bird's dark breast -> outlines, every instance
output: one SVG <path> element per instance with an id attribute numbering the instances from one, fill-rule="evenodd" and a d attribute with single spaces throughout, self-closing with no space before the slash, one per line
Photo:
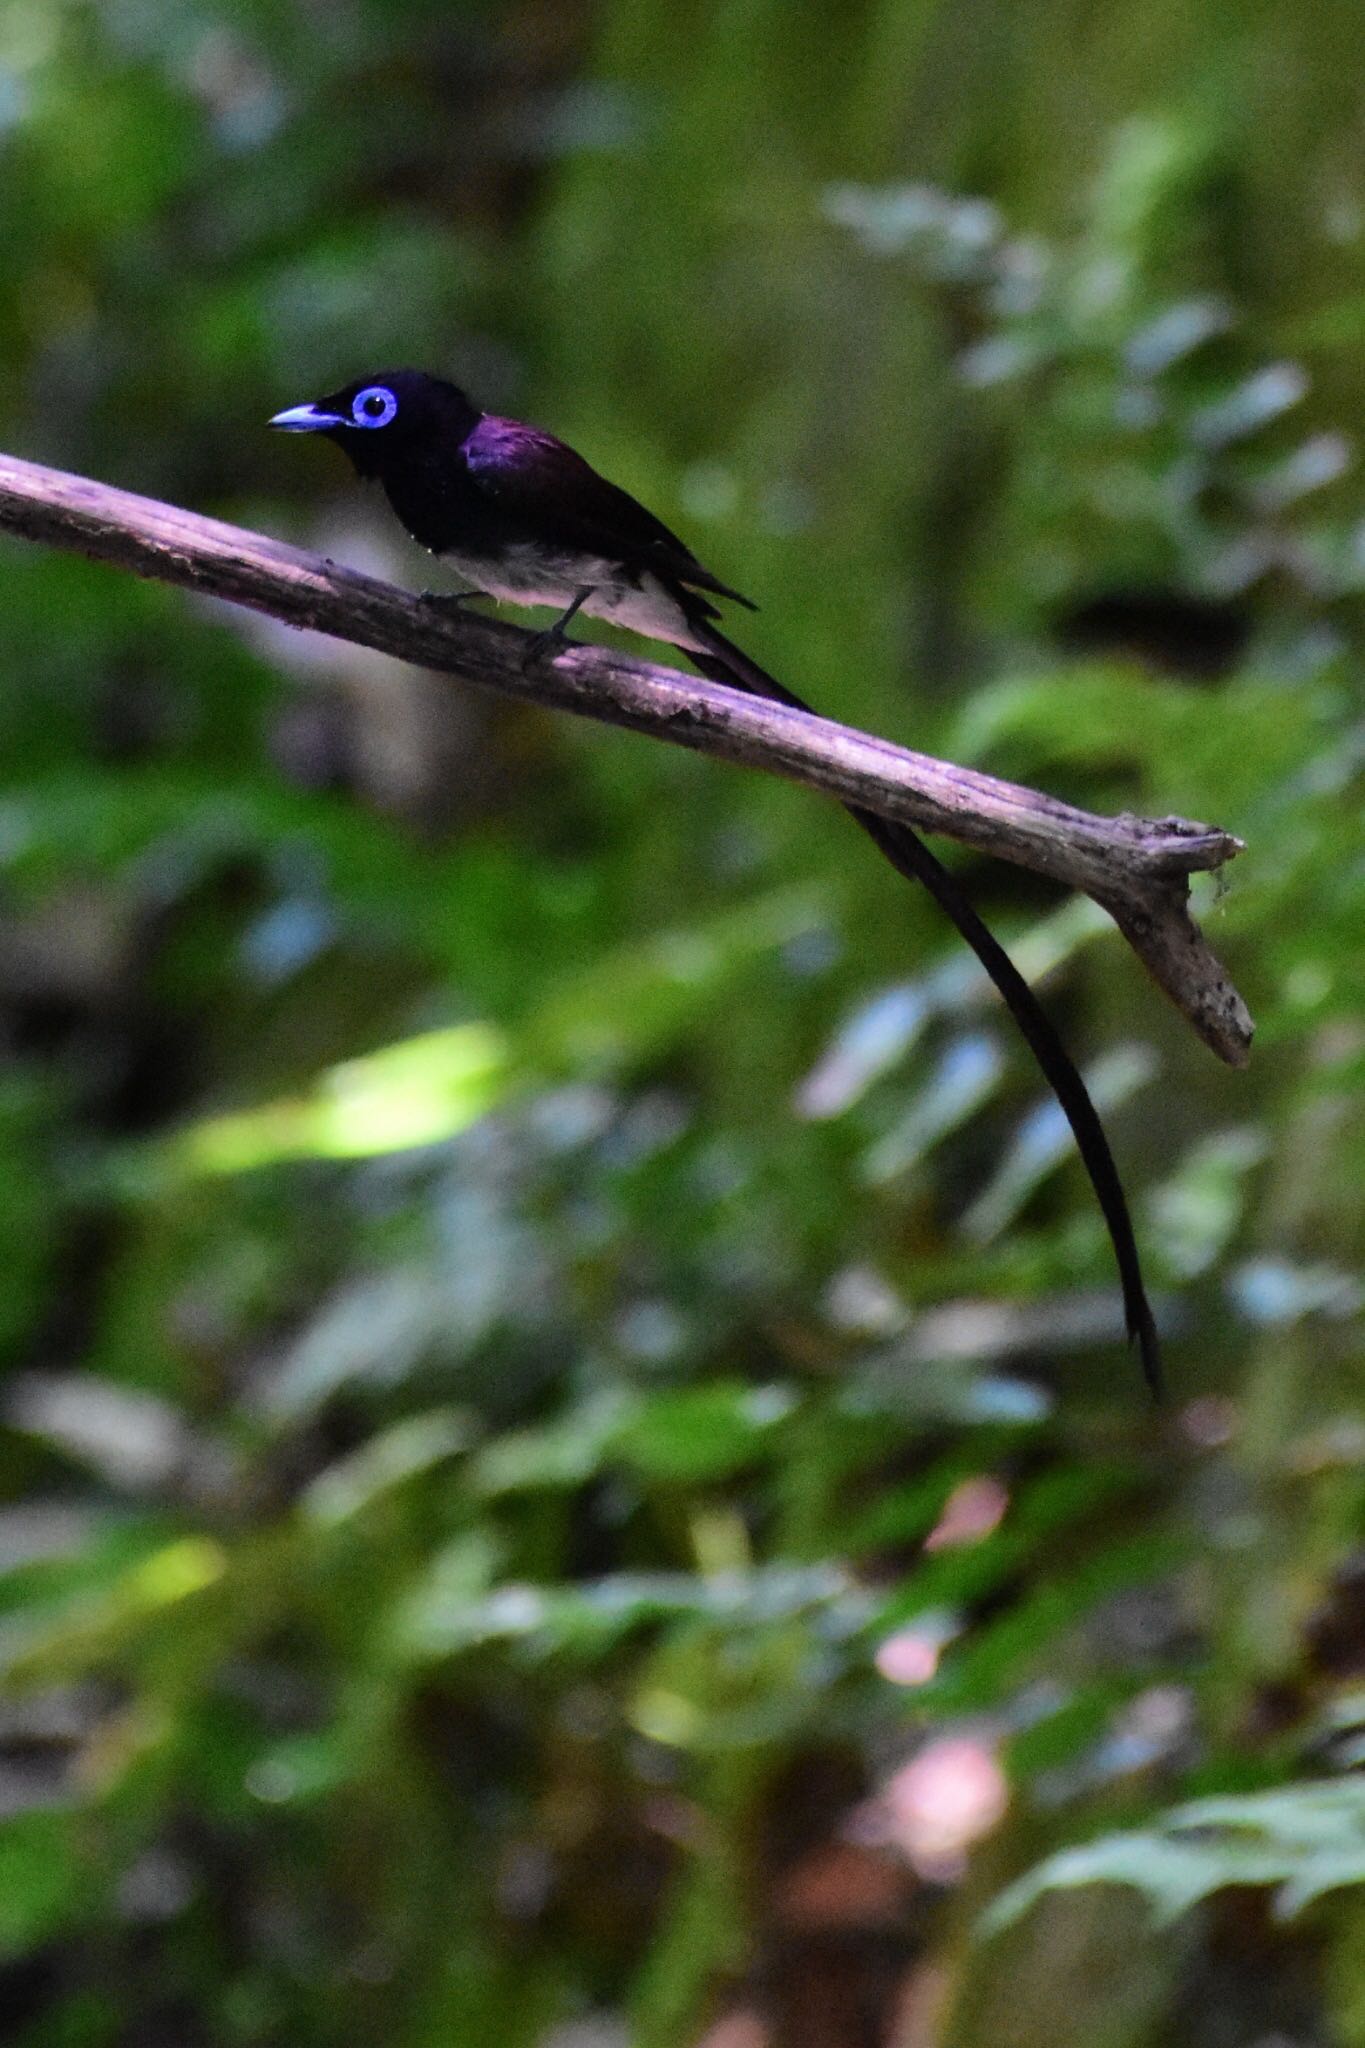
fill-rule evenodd
<path id="1" fill-rule="evenodd" d="M 432 552 L 496 556 L 519 537 L 515 527 L 472 481 L 462 463 L 447 460 L 427 461 L 417 457 L 394 465 L 381 476 L 385 492 L 395 513 L 413 539 Z"/>

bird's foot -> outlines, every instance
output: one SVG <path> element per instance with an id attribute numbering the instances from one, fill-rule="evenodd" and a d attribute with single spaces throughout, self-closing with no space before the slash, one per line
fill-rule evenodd
<path id="1" fill-rule="evenodd" d="M 475 589 L 452 593 L 424 591 L 419 594 L 419 601 L 436 611 L 459 617 L 470 602 L 488 598 L 488 593 Z"/>
<path id="2" fill-rule="evenodd" d="M 593 586 L 588 586 L 578 591 L 573 600 L 547 630 L 535 636 L 528 645 L 523 660 L 523 668 L 528 669 L 546 660 L 553 659 L 566 648 L 575 644 L 569 637 L 566 629 L 583 605 L 593 594 Z"/>
<path id="3" fill-rule="evenodd" d="M 544 662 L 555 659 L 564 650 L 578 644 L 569 636 L 561 620 L 555 622 L 551 627 L 535 635 L 529 640 L 522 658 L 522 668 L 528 671 Z"/>

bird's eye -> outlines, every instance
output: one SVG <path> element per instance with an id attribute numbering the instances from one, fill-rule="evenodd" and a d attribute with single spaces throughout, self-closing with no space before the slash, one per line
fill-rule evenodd
<path id="1" fill-rule="evenodd" d="M 386 387 L 377 385 L 368 387 L 357 394 L 352 403 L 352 418 L 356 426 L 366 428 L 378 428 L 388 425 L 398 413 L 398 402 L 393 392 Z"/>

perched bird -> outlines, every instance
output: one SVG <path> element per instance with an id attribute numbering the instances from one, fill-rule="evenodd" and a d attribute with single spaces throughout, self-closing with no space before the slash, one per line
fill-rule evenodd
<path id="1" fill-rule="evenodd" d="M 681 649 L 706 677 L 806 712 L 810 707 L 754 663 L 719 631 L 717 597 L 753 608 L 750 601 L 718 580 L 661 521 L 557 438 L 533 426 L 482 412 L 457 386 L 423 372 L 396 369 L 359 379 L 322 398 L 281 411 L 268 423 L 279 430 L 321 433 L 342 447 L 361 477 L 379 480 L 400 521 L 414 539 L 454 568 L 475 595 L 518 605 L 555 607 L 560 615 L 532 652 L 551 652 L 579 611 Z M 1102 1125 L 1081 1076 L 1032 990 L 944 867 L 910 827 L 849 804 L 851 815 L 898 871 L 925 886 L 976 955 L 1007 1005 L 1069 1121 L 1109 1230 L 1119 1271 L 1129 1335 L 1138 1345 L 1145 1376 L 1154 1396 L 1161 1388 L 1160 1351 L 1126 1201 Z"/>

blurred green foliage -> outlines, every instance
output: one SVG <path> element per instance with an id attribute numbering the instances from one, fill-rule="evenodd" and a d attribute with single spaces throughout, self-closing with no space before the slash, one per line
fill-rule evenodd
<path id="1" fill-rule="evenodd" d="M 1163 1007 L 1099 913 L 978 863 L 970 886 L 1061 1019 L 1107 1109 L 1169 1329 L 1173 1412 L 1145 1415 L 1089 1190 L 1026 1058 L 939 922 L 812 799 L 622 735 L 554 723 L 14 541 L 3 547 L 0 1179 L 0 1990 L 9 2041 L 48 2044 L 682 2043 L 727 2020 L 743 2043 L 1364 2040 L 1361 1193 L 1365 1169 L 1359 691 L 1365 534 L 1355 430 L 1365 392 L 1365 203 L 1359 183 L 1358 7 L 968 5 L 364 0 L 0 0 L 0 317 L 5 445 L 423 581 L 425 568 L 323 450 L 268 437 L 270 412 L 384 361 L 422 362 L 562 431 L 762 603 L 753 651 L 840 716 L 1100 806 L 1216 818 L 1249 850 L 1200 906 L 1260 1022 L 1252 1071 L 1225 1074 Z M 852 1935 L 941 1999 L 837 2019 Z"/>

